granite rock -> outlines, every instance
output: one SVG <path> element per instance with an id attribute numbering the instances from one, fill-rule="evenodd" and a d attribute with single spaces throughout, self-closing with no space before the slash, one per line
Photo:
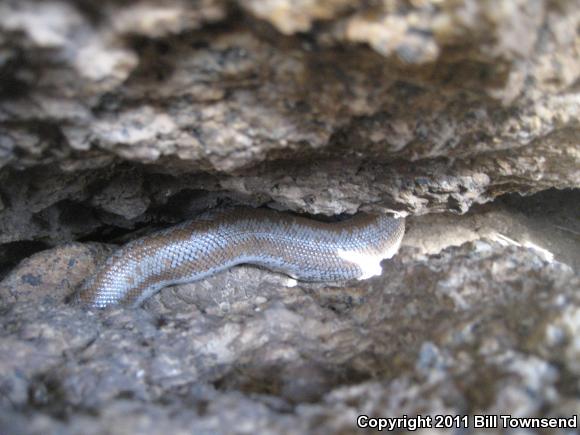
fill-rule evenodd
<path id="1" fill-rule="evenodd" d="M 331 215 L 375 208 L 413 215 L 448 210 L 462 212 L 507 192 L 532 193 L 552 187 L 569 188 L 580 185 L 578 145 L 579 100 L 576 85 L 580 72 L 577 31 L 580 15 L 577 1 L 402 1 L 380 3 L 308 0 L 294 3 L 285 0 L 225 2 L 214 0 L 155 2 L 104 1 L 98 7 L 86 1 L 41 1 L 5 1 L 0 7 L 0 74 L 3 84 L 0 102 L 0 200 L 0 226 L 4 243 L 33 240 L 53 244 L 88 236 L 107 227 L 131 228 L 155 219 L 166 198 L 190 190 L 214 194 L 233 202 Z M 97 214 L 73 229 L 59 218 L 61 208 Z"/>
<path id="2" fill-rule="evenodd" d="M 578 353 L 579 276 L 563 263 L 548 261 L 532 249 L 481 239 L 431 255 L 422 254 L 417 248 L 404 247 L 397 258 L 384 264 L 384 275 L 367 281 L 338 286 L 299 284 L 283 276 L 244 266 L 197 283 L 164 290 L 142 308 L 91 312 L 64 304 L 60 297 L 47 298 L 41 291 L 10 301 L 2 292 L 0 383 L 3 394 L 0 421 L 9 432 L 110 433 L 156 433 L 160 431 L 208 433 L 320 433 L 352 433 L 358 414 L 385 416 L 428 414 L 498 413 L 531 416 L 567 415 L 578 410 L 576 387 L 563 381 L 579 376 Z M 50 266 L 56 276 L 71 276 L 67 258 L 78 258 L 79 265 L 93 261 L 73 250 L 47 251 L 46 258 L 62 258 Z M 30 264 L 25 264 L 13 273 L 24 277 Z"/>
<path id="3" fill-rule="evenodd" d="M 580 2 L 576 0 L 391 0 L 387 1 L 301 0 L 174 0 L 166 1 L 6 0 L 0 4 L 0 433 L 73 434 L 355 433 L 356 415 L 386 416 L 484 413 L 526 416 L 569 416 L 579 413 L 580 329 L 578 222 L 579 152 Z M 327 217 L 373 210 L 408 217 L 408 232 L 399 255 L 384 265 L 384 275 L 364 282 L 305 284 L 256 267 L 242 266 L 193 284 L 164 289 L 139 308 L 92 312 L 67 304 L 68 297 L 117 244 L 191 217 L 204 210 L 232 205 L 262 206 Z"/>

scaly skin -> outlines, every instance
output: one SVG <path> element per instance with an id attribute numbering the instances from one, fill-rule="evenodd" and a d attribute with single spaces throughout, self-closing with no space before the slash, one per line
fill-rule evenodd
<path id="1" fill-rule="evenodd" d="M 255 264 L 306 281 L 339 281 L 353 279 L 364 279 L 381 273 L 380 261 L 391 257 L 397 252 L 404 233 L 404 220 L 381 215 L 359 214 L 348 220 L 334 223 L 325 223 L 271 210 L 259 209 L 235 209 L 223 212 L 211 212 L 189 221 L 128 243 L 111 255 L 83 285 L 76 296 L 76 302 L 95 308 L 103 308 L 118 304 L 137 306 L 157 291 L 169 285 L 196 281 L 242 263 Z"/>

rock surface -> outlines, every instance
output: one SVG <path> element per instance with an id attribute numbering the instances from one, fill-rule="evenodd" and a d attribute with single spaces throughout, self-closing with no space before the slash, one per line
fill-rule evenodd
<path id="1" fill-rule="evenodd" d="M 3 84 L 0 105 L 0 243 L 40 241 L 51 245 L 93 235 L 103 229 L 135 227 L 150 221 L 163 221 L 155 212 L 170 210 L 169 203 L 194 191 L 186 206 L 201 209 L 217 197 L 238 203 L 273 206 L 315 214 L 353 213 L 361 209 L 391 210 L 412 215 L 449 210 L 464 213 L 471 206 L 510 192 L 531 193 L 551 187 L 568 188 L 580 185 L 578 142 L 580 110 L 577 82 L 580 75 L 579 2 L 550 0 L 492 1 L 393 1 L 385 2 L 309 0 L 294 2 L 284 0 L 224 2 L 219 0 L 106 2 L 11 0 L 0 4 L 0 75 Z"/>
<path id="2" fill-rule="evenodd" d="M 479 413 L 569 417 L 580 412 L 580 242 L 579 238 L 580 136 L 580 1 L 576 0 L 355 0 L 173 0 L 167 1 L 3 0 L 0 11 L 0 433 L 75 434 L 356 433 L 356 417 Z M 408 231 L 399 256 L 384 265 L 384 275 L 361 283 L 306 284 L 257 268 L 243 266 L 194 284 L 165 289 L 140 308 L 92 312 L 67 305 L 67 298 L 115 245 L 210 208 L 231 205 L 265 206 L 325 217 L 374 210 L 408 216 Z"/>
<path id="3" fill-rule="evenodd" d="M 555 257 L 570 264 L 579 260 L 578 250 L 566 250 L 567 232 L 555 230 L 539 241 L 534 231 L 547 220 L 575 232 L 574 208 L 540 197 L 535 201 L 513 198 L 463 216 L 443 215 L 412 218 L 402 250 L 394 260 L 383 262 L 383 276 L 345 285 L 304 284 L 258 268 L 242 266 L 197 283 L 165 289 L 140 308 L 91 312 L 65 304 L 65 298 L 110 250 L 107 246 L 72 244 L 41 252 L 23 262 L 0 283 L 0 398 L 0 422 L 8 433 L 201 433 L 354 433 L 357 415 L 386 416 L 483 413 L 528 416 L 570 416 L 578 412 L 577 381 L 580 377 L 579 355 L 580 277 L 572 267 L 553 258 L 548 251 L 530 241 L 563 248 Z"/>
<path id="4" fill-rule="evenodd" d="M 385 264 L 384 276 L 348 287 L 296 286 L 286 278 L 244 266 L 202 282 L 162 292 L 143 309 L 90 313 L 64 305 L 58 298 L 45 298 L 43 288 L 54 283 L 37 283 L 38 292 L 3 307 L 1 332 L 2 420 L 9 433 L 117 433 L 170 431 L 174 433 L 306 433 L 324 428 L 327 433 L 354 432 L 356 415 L 502 413 L 517 415 L 567 415 L 578 410 L 576 387 L 564 381 L 580 376 L 578 364 L 579 277 L 562 263 L 548 262 L 532 250 L 479 240 L 428 257 L 406 247 L 395 261 Z M 62 277 L 71 276 L 70 259 L 79 257 L 76 247 L 43 253 L 43 257 L 60 259 L 53 270 Z M 251 282 L 242 289 L 230 283 Z M 26 267 L 16 275 L 27 277 Z"/>

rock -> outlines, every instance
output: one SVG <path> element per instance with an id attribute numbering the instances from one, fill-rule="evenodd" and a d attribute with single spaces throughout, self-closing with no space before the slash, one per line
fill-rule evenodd
<path id="1" fill-rule="evenodd" d="M 43 251 L 27 258 L 23 261 L 7 276 L 0 283 L 0 302 L 4 305 L 30 300 L 39 303 L 44 300 L 56 303 L 63 303 L 65 298 L 77 288 L 87 275 L 93 272 L 97 264 L 101 263 L 112 251 L 111 246 L 96 244 L 68 243 L 52 249 Z"/>
<path id="2" fill-rule="evenodd" d="M 48 430 L 75 433 L 84 425 L 86 433 L 111 432 L 120 423 L 130 431 L 155 433 L 162 429 L 245 433 L 243 426 L 257 431 L 263 425 L 273 433 L 305 433 L 324 426 L 330 434 L 353 430 L 357 415 L 462 414 L 468 406 L 473 412 L 534 415 L 560 415 L 575 399 L 560 381 L 563 373 L 577 374 L 577 335 L 574 317 L 580 309 L 578 276 L 568 266 L 544 260 L 532 250 L 481 239 L 428 256 L 406 247 L 394 261 L 384 263 L 384 276 L 334 290 L 323 285 L 294 285 L 256 268 L 244 267 L 183 287 L 192 289 L 188 300 L 181 294 L 179 306 L 167 299 L 173 292 L 167 288 L 143 309 L 120 309 L 91 313 L 36 295 L 5 306 L 2 318 L 4 357 L 1 366 L 5 418 L 10 416 L 10 428 L 35 433 Z M 252 282 L 262 289 L 250 294 L 222 287 L 226 279 L 231 282 Z M 26 419 L 15 406 L 45 410 Z M 62 415 L 70 422 L 63 427 Z"/>
<path id="3" fill-rule="evenodd" d="M 473 413 L 571 417 L 578 413 L 579 339 L 578 215 L 580 104 L 578 96 L 580 3 L 576 0 L 437 0 L 348 1 L 340 0 L 204 0 L 136 1 L 6 0 L 0 8 L 0 433 L 165 433 L 352 433 L 359 414 L 377 417 Z M 193 284 L 164 289 L 139 308 L 92 312 L 67 304 L 68 297 L 116 245 L 210 209 L 232 205 L 263 206 L 331 219 L 367 210 L 407 216 L 407 234 L 399 255 L 385 264 L 383 276 L 363 282 L 307 284 L 256 267 L 242 266 Z"/>
<path id="4" fill-rule="evenodd" d="M 107 2 L 98 10 L 76 2 L 36 2 L 31 0 L 2 4 L 0 24 L 4 92 L 0 107 L 0 176 L 4 185 L 0 197 L 15 204 L 0 211 L 4 242 L 42 240 L 52 244 L 88 236 L 108 225 L 132 228 L 156 218 L 151 212 L 164 209 L 164 201 L 186 189 L 215 192 L 229 201 L 331 215 L 367 209 L 390 210 L 412 215 L 448 210 L 464 213 L 474 204 L 486 202 L 507 192 L 533 193 L 550 187 L 569 188 L 579 186 L 578 129 L 579 107 L 575 83 L 580 74 L 575 34 L 580 17 L 574 2 L 522 1 L 509 6 L 502 2 L 394 2 L 368 9 L 363 2 L 334 2 L 240 1 L 241 9 L 229 8 L 220 1 L 165 2 L 162 9 L 154 2 Z M 70 207 L 95 215 L 76 228 L 60 222 L 61 209 Z M 93 199 L 106 182 L 114 182 L 123 199 L 110 194 Z M 279 34 L 251 17 L 270 22 L 289 36 Z M 117 177 L 120 163 L 134 175 Z M 242 17 L 256 26 L 231 25 Z"/>

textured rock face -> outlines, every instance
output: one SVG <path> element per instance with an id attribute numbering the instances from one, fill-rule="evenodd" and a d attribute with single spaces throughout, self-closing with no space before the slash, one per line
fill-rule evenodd
<path id="1" fill-rule="evenodd" d="M 578 190 L 580 183 L 580 36 L 580 3 L 576 0 L 404 0 L 382 1 L 306 0 L 178 0 L 164 1 L 6 0 L 0 3 L 0 420 L 0 433 L 352 433 L 357 415 L 392 416 L 427 414 L 500 413 L 531 416 L 567 416 L 578 412 L 579 301 Z M 408 233 L 400 256 L 384 266 L 384 276 L 361 283 L 306 285 L 260 269 L 241 267 L 198 283 L 165 290 L 140 309 L 92 313 L 68 306 L 64 300 L 115 246 L 155 227 L 176 223 L 205 209 L 232 204 L 262 206 L 328 216 L 374 210 L 408 216 Z M 514 195 L 542 192 L 527 200 Z"/>
<path id="2" fill-rule="evenodd" d="M 576 187 L 580 182 L 578 143 L 579 100 L 576 85 L 580 71 L 577 31 L 580 15 L 577 1 L 395 1 L 382 3 L 331 1 L 244 1 L 236 4 L 208 0 L 191 2 L 102 2 L 98 7 L 90 2 L 10 1 L 0 4 L 0 74 L 3 82 L 0 115 L 1 215 L 2 243 L 39 239 L 52 244 L 89 235 L 106 225 L 127 226 L 157 218 L 151 209 L 167 209 L 168 200 L 195 189 L 189 205 L 205 201 L 211 192 L 229 200 L 254 205 L 272 203 L 278 207 L 329 215 L 372 208 L 416 214 L 447 210 L 465 212 L 470 206 L 509 192 L 534 192 L 550 187 Z M 60 215 L 63 208 L 85 210 L 83 218 L 73 224 Z"/>
<path id="3" fill-rule="evenodd" d="M 47 433 L 126 433 L 140 430 L 150 434 L 165 430 L 201 433 L 304 433 L 322 428 L 331 433 L 354 433 L 357 414 L 375 415 L 493 413 L 558 416 L 578 412 L 575 387 L 562 382 L 567 378 L 578 379 L 579 278 L 567 265 L 547 261 L 532 250 L 481 240 L 428 257 L 406 246 L 397 259 L 386 264 L 384 276 L 349 287 L 292 286 L 287 278 L 244 266 L 201 282 L 162 292 L 141 309 L 89 313 L 61 304 L 62 295 L 52 291 L 55 282 L 69 280 L 71 286 L 92 255 L 75 245 L 38 254 L 4 281 L 0 291 L 5 303 L 2 316 L 0 364 L 2 396 L 0 419 L 9 433 Z M 32 282 L 30 268 L 55 259 L 51 279 Z M 6 290 L 19 279 L 37 291 L 9 296 Z M 18 410 L 36 410 L 31 420 Z"/>

